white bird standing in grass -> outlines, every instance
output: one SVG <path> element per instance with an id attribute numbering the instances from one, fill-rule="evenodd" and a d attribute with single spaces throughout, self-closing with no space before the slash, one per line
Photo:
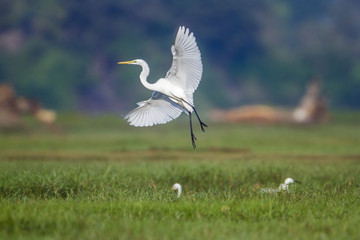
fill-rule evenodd
<path id="1" fill-rule="evenodd" d="M 175 183 L 172 187 L 172 191 L 173 190 L 177 191 L 177 197 L 179 198 L 182 192 L 182 188 L 180 184 L 179 183 Z"/>
<path id="2" fill-rule="evenodd" d="M 160 78 L 157 82 L 153 83 L 146 82 L 150 71 L 148 64 L 144 60 L 139 59 L 123 62 L 118 62 L 118 64 L 132 64 L 139 65 L 143 68 L 140 76 L 140 80 L 143 85 L 150 90 L 154 91 L 150 99 L 137 103 L 138 107 L 133 110 L 124 117 L 132 125 L 136 127 L 146 127 L 160 124 L 164 124 L 180 116 L 181 113 L 184 112 L 189 115 L 191 138 L 194 150 L 196 146 L 195 142 L 196 138 L 193 132 L 191 114 L 193 110 L 198 118 L 202 132 L 207 125 L 201 121 L 199 116 L 194 106 L 193 99 L 193 93 L 197 88 L 202 76 L 203 69 L 201 59 L 201 55 L 199 50 L 193 33 L 190 33 L 188 28 L 183 27 L 179 27 L 175 40 L 175 44 L 171 48 L 173 58 L 172 65 L 165 78 Z"/>
<path id="3" fill-rule="evenodd" d="M 285 183 L 280 184 L 278 188 L 278 189 L 267 188 L 261 189 L 261 192 L 271 193 L 276 192 L 287 191 L 288 193 L 289 189 L 289 184 L 296 183 L 302 183 L 298 181 L 291 178 L 286 178 L 284 182 Z"/>

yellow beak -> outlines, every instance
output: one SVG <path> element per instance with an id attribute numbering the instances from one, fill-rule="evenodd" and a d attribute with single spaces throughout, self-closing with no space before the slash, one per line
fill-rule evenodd
<path id="1" fill-rule="evenodd" d="M 117 62 L 117 64 L 130 64 L 136 62 L 134 61 L 126 61 L 122 62 Z"/>

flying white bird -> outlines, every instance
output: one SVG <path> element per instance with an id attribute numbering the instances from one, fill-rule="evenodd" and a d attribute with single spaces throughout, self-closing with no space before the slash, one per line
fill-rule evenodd
<path id="1" fill-rule="evenodd" d="M 294 183 L 302 183 L 291 178 L 286 178 L 284 182 L 285 183 L 280 184 L 278 188 L 278 189 L 267 188 L 261 189 L 261 192 L 271 193 L 276 192 L 287 191 L 288 193 L 289 189 L 289 184 Z"/>
<path id="2" fill-rule="evenodd" d="M 206 125 L 200 118 L 194 106 L 193 99 L 193 93 L 197 88 L 202 76 L 203 69 L 201 59 L 201 55 L 199 50 L 193 33 L 190 33 L 188 28 L 183 27 L 179 27 L 175 40 L 175 44 L 170 48 L 173 56 L 172 66 L 164 78 L 160 78 L 157 82 L 153 83 L 146 82 L 150 71 L 148 64 L 144 60 L 140 59 L 122 62 L 118 62 L 118 64 L 133 64 L 142 66 L 142 71 L 139 77 L 142 84 L 148 89 L 154 91 L 150 99 L 137 103 L 138 107 L 133 110 L 124 117 L 130 124 L 136 127 L 146 127 L 160 124 L 164 124 L 180 116 L 181 113 L 184 112 L 189 115 L 191 137 L 193 148 L 196 148 L 195 140 L 197 140 L 193 132 L 191 114 L 194 111 L 198 119 L 203 132 Z"/>
<path id="3" fill-rule="evenodd" d="M 172 187 L 172 191 L 173 190 L 177 191 L 177 197 L 179 198 L 182 192 L 182 188 L 180 184 L 179 183 L 175 183 Z"/>

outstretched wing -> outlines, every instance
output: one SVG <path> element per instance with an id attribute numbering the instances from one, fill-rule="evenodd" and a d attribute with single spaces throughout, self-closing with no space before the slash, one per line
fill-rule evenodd
<path id="1" fill-rule="evenodd" d="M 164 124 L 170 121 L 179 117 L 183 110 L 181 107 L 172 101 L 167 96 L 163 94 L 158 92 L 154 92 L 151 98 L 145 101 L 137 103 L 140 106 L 133 110 L 124 117 L 130 124 L 136 127 L 146 127 L 155 125 L 160 124 Z"/>
<path id="2" fill-rule="evenodd" d="M 189 33 L 189 29 L 184 27 L 179 27 L 179 29 L 175 41 L 175 45 L 172 45 L 171 50 L 173 56 L 173 60 L 172 65 L 165 78 L 181 87 L 185 92 L 189 93 L 193 93 L 197 88 L 202 76 L 203 69 L 201 59 L 201 55 L 196 42 L 196 39 L 193 35 L 193 33 Z"/>

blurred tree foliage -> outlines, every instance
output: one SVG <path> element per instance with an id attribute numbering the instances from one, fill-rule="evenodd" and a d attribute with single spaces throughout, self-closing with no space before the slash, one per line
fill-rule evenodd
<path id="1" fill-rule="evenodd" d="M 203 57 L 204 74 L 197 100 L 211 106 L 228 107 L 249 103 L 258 103 L 294 105 L 299 99 L 308 81 L 318 77 L 322 82 L 324 90 L 332 105 L 339 107 L 360 107 L 360 2 L 355 0 L 343 1 L 318 0 L 311 3 L 299 0 L 287 1 L 231 0 L 218 1 L 132 0 L 81 0 L 77 1 L 65 0 L 1 0 L 0 5 L 0 81 L 13 83 L 19 94 L 39 99 L 47 106 L 59 109 L 78 109 L 86 111 L 121 111 L 134 107 L 134 102 L 142 100 L 151 94 L 140 85 L 138 78 L 139 71 L 137 67 L 116 66 L 116 61 L 143 58 L 148 62 L 152 70 L 149 82 L 164 76 L 171 63 L 170 48 L 179 25 L 185 25 L 195 33 Z"/>

